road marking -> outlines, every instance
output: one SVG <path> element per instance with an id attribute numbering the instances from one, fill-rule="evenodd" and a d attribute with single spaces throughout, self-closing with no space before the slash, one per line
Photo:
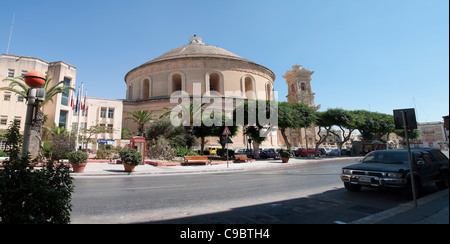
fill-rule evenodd
<path id="1" fill-rule="evenodd" d="M 285 179 L 289 177 L 293 177 L 291 176 L 284 176 L 282 177 L 266 178 L 261 178 L 253 179 L 241 180 L 231 181 L 228 183 L 237 183 L 244 182 L 261 181 L 274 180 Z"/>
<path id="2" fill-rule="evenodd" d="M 347 224 L 345 222 L 339 221 L 334 221 L 335 224 Z"/>
<path id="3" fill-rule="evenodd" d="M 174 185 L 162 186 L 144 187 L 140 187 L 122 188 L 99 188 L 87 189 L 75 190 L 80 192 L 93 191 L 110 191 L 129 190 L 138 190 L 155 189 L 172 188 L 185 187 L 186 185 L 182 184 L 184 185 Z"/>

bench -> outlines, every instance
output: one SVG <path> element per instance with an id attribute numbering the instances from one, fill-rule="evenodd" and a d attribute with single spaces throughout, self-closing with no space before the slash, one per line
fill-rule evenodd
<path id="1" fill-rule="evenodd" d="M 234 162 L 237 163 L 241 162 L 245 162 L 249 161 L 249 159 L 246 154 L 238 154 L 234 156 L 236 157 L 235 158 Z"/>
<path id="2" fill-rule="evenodd" d="M 211 163 L 207 156 L 184 156 L 184 165 L 193 164 L 211 164 Z"/>

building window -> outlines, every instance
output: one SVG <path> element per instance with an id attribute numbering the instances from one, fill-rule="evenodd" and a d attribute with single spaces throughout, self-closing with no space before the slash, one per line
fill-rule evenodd
<path id="1" fill-rule="evenodd" d="M 306 86 L 305 83 L 301 83 L 300 85 L 301 87 L 301 91 L 305 91 L 306 90 Z"/>
<path id="2" fill-rule="evenodd" d="M 150 98 L 150 83 L 149 79 L 145 79 L 143 82 L 143 99 L 145 100 Z"/>
<path id="3" fill-rule="evenodd" d="M 6 116 L 2 116 L 0 119 L 0 125 L 7 125 L 7 117 Z"/>
<path id="4" fill-rule="evenodd" d="M 210 75 L 209 86 L 210 91 L 215 91 L 220 93 L 220 79 L 218 74 L 216 73 L 214 73 Z"/>
<path id="5" fill-rule="evenodd" d="M 133 86 L 131 83 L 128 88 L 128 99 L 131 100 L 132 99 L 133 91 Z"/>
<path id="6" fill-rule="evenodd" d="M 266 98 L 267 100 L 271 100 L 272 97 L 271 96 L 272 91 L 271 86 L 268 82 L 266 85 Z"/>
<path id="7" fill-rule="evenodd" d="M 106 118 L 106 113 L 107 109 L 105 108 L 101 108 L 100 115 L 101 118 Z"/>
<path id="8" fill-rule="evenodd" d="M 172 77 L 172 92 L 181 91 L 182 89 L 182 78 L 180 74 L 174 74 Z"/>
<path id="9" fill-rule="evenodd" d="M 13 69 L 8 69 L 8 78 L 14 78 L 14 76 L 15 70 Z"/>
<path id="10" fill-rule="evenodd" d="M 76 131 L 78 127 L 78 123 L 74 122 L 72 124 L 72 131 Z M 87 123 L 85 122 L 80 122 L 80 129 L 86 129 Z"/>
<path id="11" fill-rule="evenodd" d="M 11 93 L 4 93 L 4 97 L 3 95 L 4 99 L 3 97 L 4 101 L 10 101 L 11 97 Z"/>
<path id="12" fill-rule="evenodd" d="M 65 106 L 68 106 L 69 98 L 69 91 L 67 90 L 62 93 L 61 102 L 61 104 Z M 64 77 L 64 80 L 63 87 L 70 87 L 71 80 L 70 78 Z"/>
<path id="13" fill-rule="evenodd" d="M 59 123 L 58 127 L 67 128 L 66 125 L 67 121 L 67 117 L 68 111 L 61 110 L 60 113 L 59 119 Z"/>
<path id="14" fill-rule="evenodd" d="M 24 98 L 23 96 L 19 95 L 17 97 L 17 102 L 23 102 Z"/>
<path id="15" fill-rule="evenodd" d="M 22 118 L 19 116 L 15 116 L 14 120 L 17 121 L 18 121 L 19 125 L 20 123 Z"/>
<path id="16" fill-rule="evenodd" d="M 108 111 L 108 118 L 112 118 L 110 119 L 114 118 L 114 108 L 109 108 Z"/>
<path id="17" fill-rule="evenodd" d="M 29 72 L 27 70 L 22 70 L 21 76 L 23 77 Z"/>
<path id="18" fill-rule="evenodd" d="M 254 89 L 253 85 L 253 81 L 250 77 L 246 77 L 244 81 L 245 89 L 246 94 L 247 98 L 251 99 L 255 99 Z"/>

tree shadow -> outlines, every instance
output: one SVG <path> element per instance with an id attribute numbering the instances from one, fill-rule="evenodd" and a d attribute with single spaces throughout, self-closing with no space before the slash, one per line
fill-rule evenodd
<path id="1" fill-rule="evenodd" d="M 396 191 L 391 191 L 376 189 L 364 188 L 359 192 L 349 192 L 342 188 L 338 188 L 321 193 L 299 198 L 241 207 L 230 209 L 225 211 L 186 217 L 155 221 L 141 222 L 141 224 L 333 224 L 337 221 L 347 223 L 385 210 L 409 201 Z"/>

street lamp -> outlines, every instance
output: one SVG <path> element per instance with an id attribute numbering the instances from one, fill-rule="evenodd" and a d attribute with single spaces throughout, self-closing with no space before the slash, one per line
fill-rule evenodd
<path id="1" fill-rule="evenodd" d="M 22 150 L 21 155 L 22 157 L 26 157 L 29 153 L 29 149 L 31 136 L 31 129 L 32 125 L 36 112 L 39 103 L 45 101 L 45 96 L 46 92 L 44 88 L 40 88 L 45 82 L 45 75 L 38 71 L 30 71 L 24 76 L 24 80 L 26 84 L 30 87 L 27 92 L 26 101 L 27 99 L 27 110 L 25 122 L 24 135 Z"/>

